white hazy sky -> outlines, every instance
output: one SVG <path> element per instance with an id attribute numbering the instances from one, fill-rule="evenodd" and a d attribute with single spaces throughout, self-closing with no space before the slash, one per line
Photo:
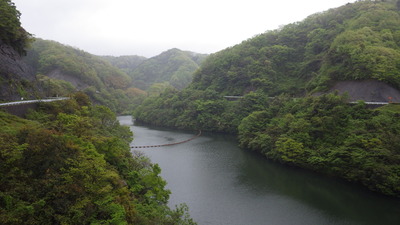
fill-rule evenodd
<path id="1" fill-rule="evenodd" d="M 36 37 L 46 39 L 53 40 L 99 55 L 139 55 L 149 57 L 159 54 L 164 51 L 175 47 L 184 50 L 188 50 L 200 53 L 213 53 L 269 30 L 277 29 L 279 26 L 303 20 L 309 15 L 343 5 L 354 0 L 214 0 L 75 0 L 14 0 L 16 7 L 22 14 L 21 18 L 22 26 Z"/>

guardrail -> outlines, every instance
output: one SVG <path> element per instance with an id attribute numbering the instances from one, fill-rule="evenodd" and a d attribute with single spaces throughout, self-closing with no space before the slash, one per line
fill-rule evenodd
<path id="1" fill-rule="evenodd" d="M 370 105 L 384 105 L 391 104 L 391 102 L 364 102 L 365 104 Z M 359 102 L 355 101 L 351 101 L 353 102 L 350 102 L 350 104 L 356 104 Z"/>
<path id="2" fill-rule="evenodd" d="M 60 97 L 56 98 L 46 99 L 28 100 L 16 101 L 14 102 L 0 103 L 0 106 L 8 106 L 24 104 L 28 104 L 42 102 L 50 102 L 55 101 L 66 100 L 71 99 L 68 97 Z"/>

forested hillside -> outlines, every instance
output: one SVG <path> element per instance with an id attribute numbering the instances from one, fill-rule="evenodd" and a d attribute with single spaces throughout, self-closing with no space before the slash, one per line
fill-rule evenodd
<path id="1" fill-rule="evenodd" d="M 185 205 L 173 211 L 166 206 L 170 192 L 165 189 L 166 182 L 160 177 L 160 168 L 156 165 L 151 164 L 147 158 L 140 154 L 130 152 L 129 144 L 132 139 L 132 134 L 128 128 L 120 126 L 113 112 L 108 107 L 91 104 L 88 96 L 82 93 L 76 93 L 71 100 L 54 103 L 42 103 L 37 111 L 32 111 L 25 120 L 0 111 L 0 224 L 166 224 L 193 224 L 187 213 Z"/>
<path id="2" fill-rule="evenodd" d="M 200 63 L 205 57 L 204 55 L 173 49 L 149 59 L 137 56 L 124 56 L 116 57 L 106 56 L 102 57 L 93 55 L 84 51 L 49 40 L 36 39 L 32 44 L 23 60 L 31 68 L 33 74 L 35 74 L 35 81 L 41 89 L 41 95 L 45 97 L 62 96 L 72 93 L 78 90 L 86 93 L 96 102 L 105 105 L 119 112 L 126 112 L 133 109 L 146 95 L 157 95 L 169 87 L 181 89 L 186 86 L 191 82 L 194 71 L 198 68 Z"/>
<path id="3" fill-rule="evenodd" d="M 278 30 L 269 31 L 242 42 L 242 43 L 211 55 L 205 61 L 196 73 L 190 86 L 183 91 L 173 95 L 173 90 L 163 94 L 178 99 L 169 107 L 162 105 L 156 105 L 167 101 L 155 98 L 149 99 L 141 106 L 147 109 L 137 110 L 139 119 L 147 121 L 155 121 L 161 124 L 163 120 L 170 125 L 175 126 L 172 118 L 160 118 L 157 113 L 152 113 L 159 109 L 163 109 L 184 118 L 176 122 L 178 127 L 185 127 L 181 120 L 194 121 L 199 121 L 196 115 L 207 116 L 203 111 L 212 112 L 210 108 L 215 107 L 218 111 L 217 116 L 223 113 L 229 114 L 230 110 L 226 109 L 225 105 L 230 103 L 224 100 L 223 96 L 257 94 L 273 97 L 285 94 L 294 97 L 300 97 L 329 90 L 338 81 L 357 81 L 374 80 L 383 82 L 399 90 L 400 57 L 396 55 L 400 53 L 400 16 L 396 1 L 361 1 L 312 15 L 303 21 L 285 26 Z M 218 126 L 210 125 L 210 129 L 215 130 L 227 131 L 224 127 L 230 127 L 229 119 L 227 125 L 220 121 Z M 207 119 L 196 124 L 201 128 L 207 127 L 211 120 Z M 185 102 L 189 95 L 193 100 Z M 186 127 L 192 127 L 193 123 Z M 223 120 L 224 116 L 217 121 Z M 237 121 L 234 127 L 238 125 Z"/>
<path id="4" fill-rule="evenodd" d="M 203 90 L 209 88 L 228 95 L 241 95 L 253 90 L 261 90 L 268 95 L 273 96 L 283 93 L 289 93 L 295 95 L 303 95 L 308 92 L 325 89 L 338 80 L 352 80 L 373 79 L 382 80 L 400 89 L 399 73 L 400 63 L 399 51 L 400 31 L 399 25 L 400 21 L 399 10 L 394 2 L 370 1 L 361 1 L 312 15 L 303 21 L 285 26 L 281 29 L 267 32 L 250 39 L 238 45 L 212 55 L 204 64 L 194 78 L 193 88 Z"/>
<path id="5" fill-rule="evenodd" d="M 192 81 L 193 75 L 207 55 L 184 51 L 177 49 L 171 49 L 164 52 L 143 62 L 128 74 L 132 77 L 135 87 L 145 90 L 158 89 L 162 88 L 162 86 L 171 86 L 179 90 L 184 88 Z"/>
<path id="6" fill-rule="evenodd" d="M 200 63 L 205 59 L 206 55 L 173 49 L 169 50 L 149 59 L 138 56 L 122 56 L 118 57 L 106 56 L 96 56 L 81 50 L 52 41 L 45 40 L 38 38 L 33 39 L 30 34 L 23 29 L 19 21 L 20 14 L 11 1 L 1 1 L 0 44 L 1 49 L 0 54 L 0 100 L 16 100 L 21 98 L 41 98 L 67 95 L 76 91 L 84 91 L 97 103 L 105 105 L 119 112 L 127 112 L 139 104 L 145 95 L 158 95 L 167 88 L 172 87 L 179 89 L 186 87 L 192 80 L 194 71 L 198 68 Z"/>
<path id="7" fill-rule="evenodd" d="M 32 69 L 36 76 L 36 80 L 42 88 L 43 95 L 47 97 L 62 96 L 78 91 L 82 91 L 88 94 L 95 102 L 109 107 L 116 111 L 121 112 L 131 109 L 135 103 L 136 98 L 146 94 L 142 90 L 132 87 L 132 79 L 124 72 L 100 57 L 75 48 L 63 45 L 54 41 L 36 39 L 29 50 L 27 56 L 23 59 Z"/>
<path id="8" fill-rule="evenodd" d="M 340 177 L 362 184 L 372 190 L 391 195 L 400 196 L 400 154 L 396 139 L 400 131 L 400 123 L 395 119 L 400 113 L 399 107 L 390 105 L 377 109 L 370 109 L 363 103 L 349 104 L 351 96 L 341 96 L 334 94 L 323 95 L 333 87 L 343 81 L 375 83 L 383 83 L 398 91 L 400 86 L 400 1 L 361 1 L 312 15 L 300 22 L 258 35 L 239 44 L 209 56 L 195 74 L 193 81 L 184 91 L 168 90 L 159 97 L 147 98 L 135 112 L 136 119 L 149 123 L 185 129 L 198 129 L 239 134 L 239 140 L 242 146 L 261 153 L 270 159 Z M 244 96 L 236 101 L 228 101 L 224 96 Z M 372 96 L 376 89 L 362 90 Z M 388 101 L 391 96 L 384 96 L 384 100 Z"/>
<path id="9" fill-rule="evenodd" d="M 1 100 L 11 99 L 15 97 L 31 97 L 36 98 L 68 94 L 71 99 L 49 103 L 40 102 L 37 110 L 29 112 L 24 119 L 0 111 L 0 224 L 143 224 L 196 224 L 189 218 L 186 205 L 181 205 L 172 211 L 167 205 L 170 191 L 165 188 L 166 183 L 160 176 L 161 169 L 140 153 L 131 153 L 129 145 L 133 135 L 128 128 L 119 125 L 114 110 L 123 110 L 130 103 L 129 94 L 130 77 L 104 60 L 79 50 L 50 41 L 37 40 L 25 60 L 31 65 L 32 72 L 22 58 L 31 36 L 20 26 L 19 18 L 20 14 L 10 0 L 0 0 L 0 85 L 2 93 Z M 94 105 L 83 91 L 87 93 L 96 101 Z M 110 105 L 112 109 L 103 105 Z"/>

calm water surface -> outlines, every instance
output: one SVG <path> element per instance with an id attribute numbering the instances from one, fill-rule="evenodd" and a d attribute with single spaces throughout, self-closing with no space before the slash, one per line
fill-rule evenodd
<path id="1" fill-rule="evenodd" d="M 284 166 L 269 161 L 256 154 L 238 148 L 234 138 L 230 136 L 213 134 L 204 134 L 200 137 L 184 144 L 158 148 L 141 149 L 153 162 L 159 164 L 162 169 L 162 176 L 168 183 L 167 188 L 172 191 L 169 203 L 172 207 L 181 203 L 186 203 L 189 207 L 192 218 L 200 225 L 210 224 L 215 225 L 400 225 L 400 200 L 388 198 L 369 192 L 357 186 L 331 178 L 327 178 L 311 172 Z M 131 145 L 152 145 L 176 142 L 190 138 L 194 133 L 132 125 L 131 117 L 123 116 L 118 118 L 122 124 L 130 126 L 135 138 Z"/>

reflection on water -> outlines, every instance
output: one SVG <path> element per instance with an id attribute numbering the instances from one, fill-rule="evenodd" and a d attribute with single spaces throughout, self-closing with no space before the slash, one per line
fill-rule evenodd
<path id="1" fill-rule="evenodd" d="M 331 224 L 338 225 L 357 224 L 374 225 L 379 224 L 396 225 L 400 224 L 400 200 L 390 199 L 367 191 L 357 186 L 336 179 L 324 177 L 314 173 L 295 168 L 288 167 L 268 161 L 257 154 L 239 149 L 235 140 L 230 136 L 211 134 L 203 134 L 203 136 L 184 144 L 166 147 L 142 150 L 154 162 L 159 164 L 162 169 L 162 175 L 168 182 L 168 187 L 172 192 L 170 202 L 171 206 L 185 202 L 189 206 L 192 217 L 201 225 L 205 224 L 250 225 L 267 224 L 276 225 L 305 224 Z M 154 129 L 142 126 L 132 126 L 135 138 L 132 145 L 147 145 L 162 144 L 190 138 L 194 134 L 164 129 Z M 130 117 L 119 117 L 122 124 L 130 125 Z"/>
<path id="2" fill-rule="evenodd" d="M 242 155 L 246 162 L 241 165 L 240 171 L 241 173 L 238 177 L 238 185 L 243 185 L 248 187 L 252 187 L 252 191 L 260 195 L 266 195 L 272 193 L 284 196 L 289 196 L 293 199 L 311 207 L 319 210 L 334 218 L 346 218 L 351 220 L 360 224 L 400 224 L 400 202 L 383 196 L 372 193 L 358 186 L 349 184 L 343 181 L 331 178 L 324 177 L 314 173 L 295 168 L 290 168 L 271 162 L 267 162 L 258 155 L 249 153 Z"/>

